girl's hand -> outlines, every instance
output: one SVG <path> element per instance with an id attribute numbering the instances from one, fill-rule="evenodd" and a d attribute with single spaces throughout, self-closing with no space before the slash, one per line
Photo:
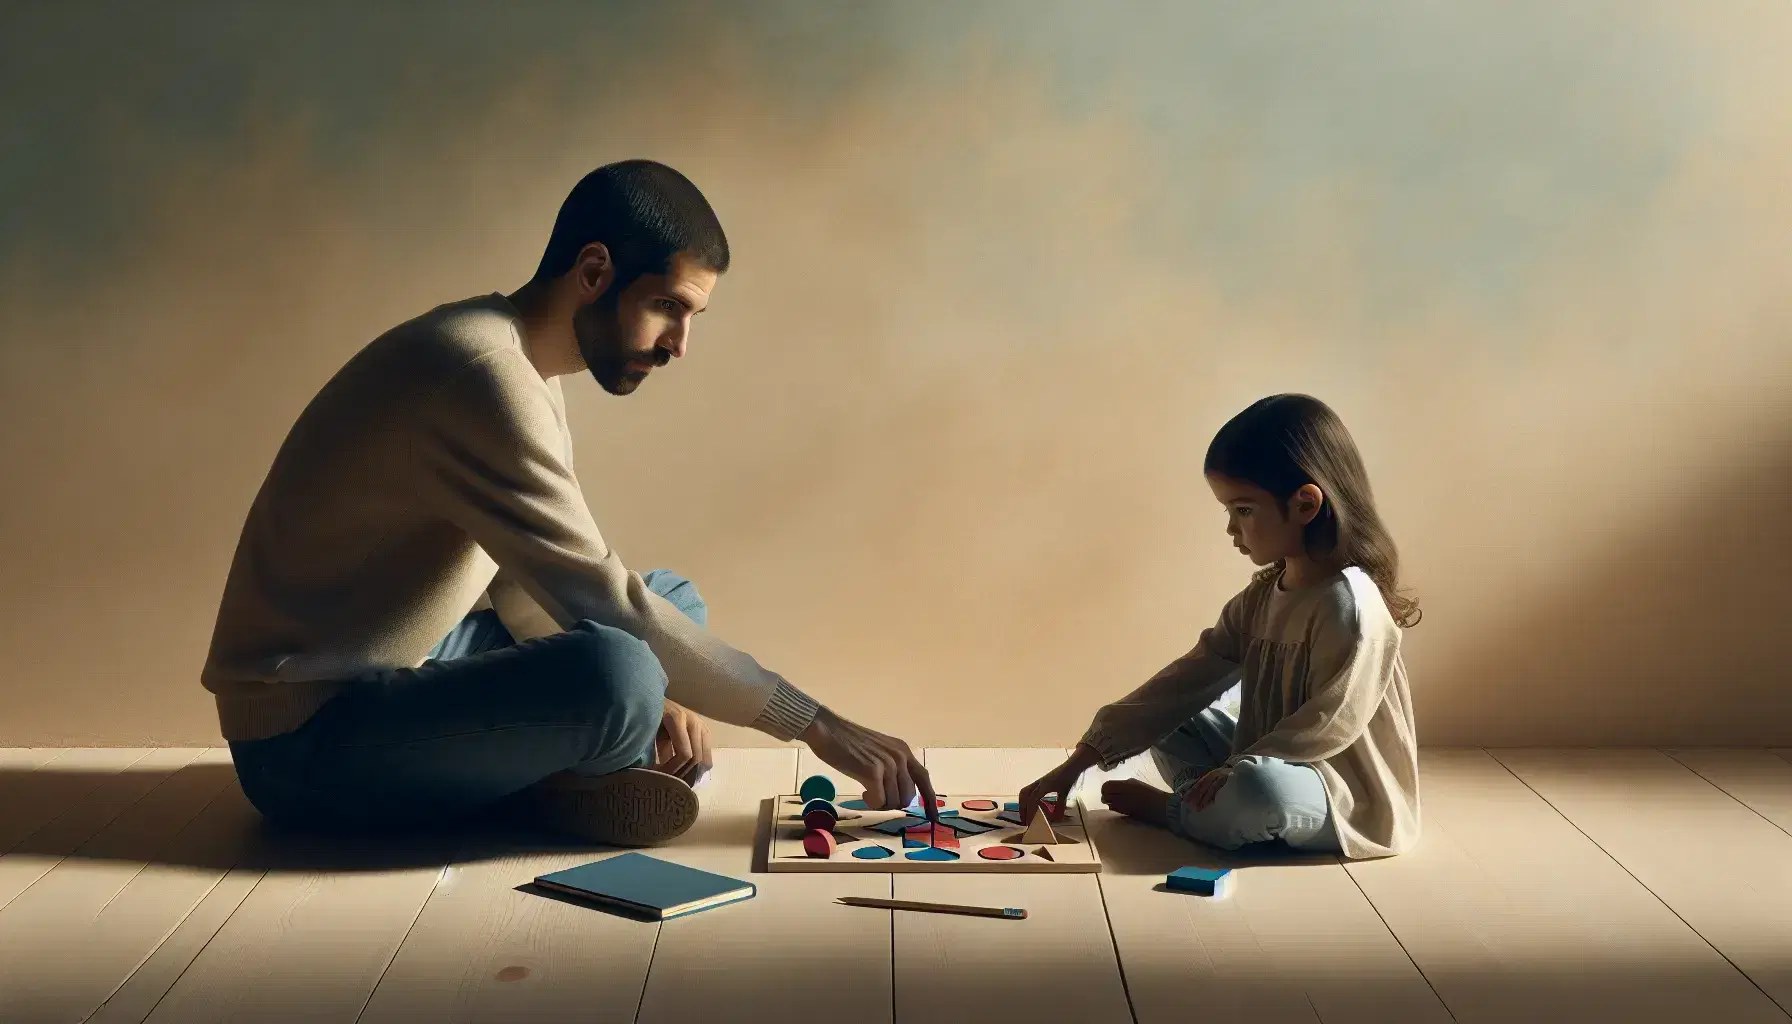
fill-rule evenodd
<path id="1" fill-rule="evenodd" d="M 1201 776 L 1185 796 L 1183 800 L 1197 811 L 1208 807 L 1232 775 L 1231 768 L 1220 767 L 1211 770 Z"/>
<path id="2" fill-rule="evenodd" d="M 1021 790 L 1018 798 L 1019 808 L 1018 815 L 1022 824 L 1030 824 L 1034 813 L 1039 807 L 1042 798 L 1053 793 L 1057 794 L 1059 809 L 1066 808 L 1077 783 L 1085 772 L 1099 762 L 1099 754 L 1080 743 L 1075 751 L 1063 763 Z"/>

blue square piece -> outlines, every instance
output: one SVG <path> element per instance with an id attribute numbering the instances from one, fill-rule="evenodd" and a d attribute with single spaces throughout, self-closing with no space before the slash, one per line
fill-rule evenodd
<path id="1" fill-rule="evenodd" d="M 1182 867 L 1166 876 L 1166 885 L 1170 890 L 1208 896 L 1223 897 L 1229 892 L 1232 873 L 1230 869 L 1214 869 L 1195 867 Z"/>
<path id="2" fill-rule="evenodd" d="M 868 830 L 894 837 L 911 827 L 928 825 L 928 821 L 925 817 L 911 816 L 890 819 L 877 825 L 867 826 Z"/>

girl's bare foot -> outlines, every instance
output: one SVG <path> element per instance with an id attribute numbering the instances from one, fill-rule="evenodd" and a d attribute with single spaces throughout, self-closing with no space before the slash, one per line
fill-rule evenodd
<path id="1" fill-rule="evenodd" d="M 1136 780 L 1114 780 L 1103 784 L 1101 794 L 1103 802 L 1111 809 L 1121 814 L 1152 824 L 1161 826 L 1166 824 L 1166 809 L 1170 794 L 1142 781 Z"/>

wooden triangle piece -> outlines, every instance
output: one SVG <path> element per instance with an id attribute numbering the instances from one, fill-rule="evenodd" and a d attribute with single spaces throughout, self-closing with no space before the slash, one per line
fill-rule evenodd
<path id="1" fill-rule="evenodd" d="M 1055 859 L 1051 854 L 1049 848 L 1041 846 L 1030 852 L 1048 861 L 1054 861 Z"/>
<path id="2" fill-rule="evenodd" d="M 1041 807 L 1035 813 L 1021 839 L 1022 843 L 1042 845 L 1055 845 L 1060 841 L 1051 826 L 1048 814 Z"/>

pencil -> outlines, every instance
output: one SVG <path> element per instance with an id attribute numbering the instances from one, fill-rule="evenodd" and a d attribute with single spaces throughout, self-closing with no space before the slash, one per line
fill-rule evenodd
<path id="1" fill-rule="evenodd" d="M 990 917 L 1014 920 L 1027 919 L 1027 910 L 1020 908 L 1005 908 L 920 902 L 860 897 L 839 897 L 838 902 L 851 906 L 881 909 L 902 910 Z"/>

